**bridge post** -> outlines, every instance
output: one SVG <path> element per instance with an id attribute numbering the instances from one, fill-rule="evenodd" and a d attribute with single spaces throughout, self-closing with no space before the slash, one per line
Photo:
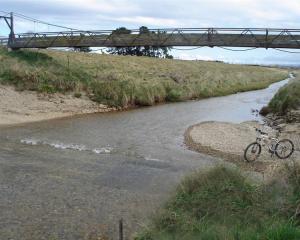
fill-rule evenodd
<path id="1" fill-rule="evenodd" d="M 269 31 L 270 30 L 266 29 L 265 42 L 265 48 L 268 49 L 268 45 L 270 45 L 268 43 L 268 39 Z"/>
<path id="2" fill-rule="evenodd" d="M 11 12 L 10 15 L 10 24 L 8 24 L 9 28 L 10 28 L 10 32 L 9 37 L 8 46 L 9 46 L 13 43 L 15 39 L 14 28 L 14 21 L 13 12 Z"/>
<path id="3" fill-rule="evenodd" d="M 211 44 L 212 40 L 212 39 L 214 32 L 213 28 L 209 28 L 207 32 L 207 39 L 210 44 L 209 43 L 209 47 L 213 48 L 214 46 Z"/>
<path id="4" fill-rule="evenodd" d="M 14 30 L 14 26 L 13 13 L 11 12 L 9 17 L 5 15 L 4 16 L 0 16 L 0 21 L 3 18 L 10 30 L 9 39 L 8 37 L 7 47 L 9 48 L 11 43 L 13 43 L 15 38 Z"/>

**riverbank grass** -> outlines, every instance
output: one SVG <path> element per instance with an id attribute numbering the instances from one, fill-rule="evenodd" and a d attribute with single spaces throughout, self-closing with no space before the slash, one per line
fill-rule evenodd
<path id="1" fill-rule="evenodd" d="M 223 167 L 217 167 L 207 172 L 198 172 L 184 179 L 177 189 L 175 193 L 160 212 L 153 219 L 151 225 L 136 237 L 136 240 L 186 240 L 194 239 L 201 240 L 213 240 L 221 239 L 234 240 L 238 239 L 243 240 L 258 240 L 262 239 L 273 240 L 293 240 L 300 239 L 299 219 L 297 214 L 297 205 L 299 202 L 300 170 L 300 166 L 292 167 L 287 166 L 279 177 L 267 184 L 259 185 L 254 184 L 242 175 L 239 171 L 230 169 Z"/>
<path id="2" fill-rule="evenodd" d="M 18 90 L 31 90 L 50 93 L 59 92 L 85 92 L 92 100 L 112 106 L 125 107 L 137 105 L 148 106 L 161 102 L 172 102 L 226 95 L 239 92 L 264 88 L 272 83 L 287 78 L 288 70 L 254 66 L 224 64 L 218 62 L 188 61 L 127 56 L 116 56 L 101 54 L 67 52 L 50 50 L 24 50 L 9 52 L 1 47 L 0 52 L 0 84 L 14 84 Z"/>
<path id="3" fill-rule="evenodd" d="M 300 77 L 299 72 L 298 72 L 295 79 L 294 79 L 284 86 L 277 92 L 268 105 L 271 112 L 276 113 L 283 114 L 287 112 L 288 110 L 300 108 Z"/>

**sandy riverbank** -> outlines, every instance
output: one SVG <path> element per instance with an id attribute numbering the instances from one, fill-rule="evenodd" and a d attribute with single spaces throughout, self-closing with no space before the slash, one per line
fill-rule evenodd
<path id="1" fill-rule="evenodd" d="M 77 115 L 80 114 L 107 112 L 115 110 L 104 105 L 93 102 L 87 97 L 83 96 L 80 98 L 76 98 L 71 94 L 63 95 L 65 94 L 41 94 L 31 91 L 18 91 L 14 90 L 14 87 L 0 85 L 0 126 L 7 125 L 11 125 L 23 123 L 33 122 Z"/>
<path id="2" fill-rule="evenodd" d="M 244 150 L 250 143 L 255 141 L 256 137 L 255 127 L 260 125 L 256 122 L 245 122 L 238 124 L 223 122 L 202 122 L 188 128 L 185 134 L 185 144 L 192 150 L 219 157 L 234 163 L 247 170 L 252 170 L 268 174 L 270 173 L 281 164 L 288 160 L 280 160 L 275 157 L 271 158 L 270 154 L 263 147 L 262 153 L 259 159 L 253 163 L 249 163 L 245 161 L 243 156 Z M 281 139 L 288 138 L 294 142 L 296 151 L 288 161 L 295 160 L 300 160 L 300 123 L 294 123 L 292 124 L 284 124 L 284 130 L 280 137 Z M 274 131 L 267 129 L 270 135 L 274 134 Z"/>

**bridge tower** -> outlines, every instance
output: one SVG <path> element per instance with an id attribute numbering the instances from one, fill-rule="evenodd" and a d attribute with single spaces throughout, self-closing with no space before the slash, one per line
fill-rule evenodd
<path id="1" fill-rule="evenodd" d="M 8 42 L 8 46 L 9 46 L 13 43 L 15 39 L 14 28 L 14 20 L 13 11 L 12 13 L 11 11 L 10 16 L 0 16 L 0 21 L 3 18 L 10 30 L 9 38 Z"/>

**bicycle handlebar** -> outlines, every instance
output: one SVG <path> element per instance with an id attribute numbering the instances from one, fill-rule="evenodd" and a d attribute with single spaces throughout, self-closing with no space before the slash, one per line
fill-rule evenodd
<path id="1" fill-rule="evenodd" d="M 255 127 L 256 131 L 260 133 L 261 134 L 267 135 L 269 133 L 264 132 L 261 130 Z"/>

